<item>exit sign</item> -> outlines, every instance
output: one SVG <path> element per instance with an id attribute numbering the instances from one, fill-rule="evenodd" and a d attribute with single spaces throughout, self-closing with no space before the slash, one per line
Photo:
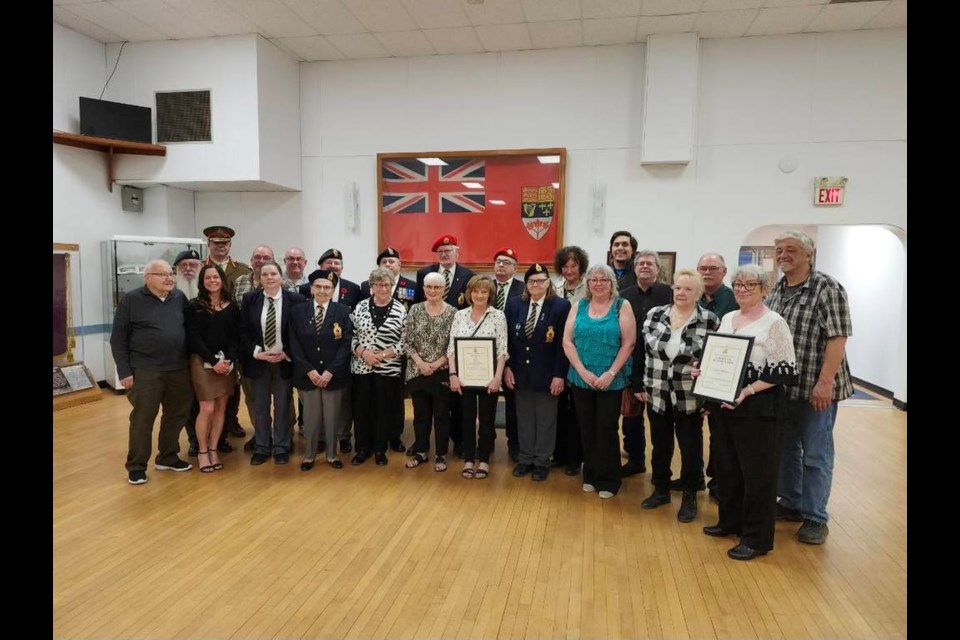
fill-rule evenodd
<path id="1" fill-rule="evenodd" d="M 823 177 L 814 179 L 814 206 L 839 206 L 843 204 L 845 193 L 846 177 Z"/>

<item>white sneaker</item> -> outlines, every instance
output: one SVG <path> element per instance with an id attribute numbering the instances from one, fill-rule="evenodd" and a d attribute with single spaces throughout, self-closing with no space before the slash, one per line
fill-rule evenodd
<path id="1" fill-rule="evenodd" d="M 582 491 L 588 493 L 597 491 L 594 485 L 588 483 L 584 483 L 582 486 Z"/>
<path id="2" fill-rule="evenodd" d="M 606 490 L 603 490 L 599 491 L 598 496 L 602 499 L 609 499 L 614 497 L 615 495 L 614 493 Z"/>

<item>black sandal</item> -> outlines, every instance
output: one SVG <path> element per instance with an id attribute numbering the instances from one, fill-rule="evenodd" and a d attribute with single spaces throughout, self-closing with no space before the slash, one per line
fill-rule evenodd
<path id="1" fill-rule="evenodd" d="M 208 457 L 213 467 L 213 470 L 216 471 L 222 470 L 224 468 L 224 464 L 220 461 L 214 462 L 212 459 L 212 453 L 220 453 L 216 450 L 210 450 L 211 457 Z"/>
<path id="2" fill-rule="evenodd" d="M 435 459 L 434 472 L 442 472 L 446 471 L 448 467 L 446 463 L 445 456 L 438 455 Z"/>
<path id="3" fill-rule="evenodd" d="M 415 468 L 419 466 L 428 462 L 428 458 L 425 454 L 419 453 L 415 453 L 405 464 L 405 468 Z"/>
<path id="4" fill-rule="evenodd" d="M 211 473 L 216 470 L 214 464 L 209 464 L 198 467 L 201 473 Z M 202 451 L 198 451 L 198 460 L 200 455 L 208 455 L 208 462 L 210 461 L 209 450 Z"/>

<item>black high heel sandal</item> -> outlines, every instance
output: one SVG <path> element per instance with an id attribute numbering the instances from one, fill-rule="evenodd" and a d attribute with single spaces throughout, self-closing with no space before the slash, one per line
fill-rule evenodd
<path id="1" fill-rule="evenodd" d="M 207 465 L 199 466 L 199 471 L 202 473 L 213 473 L 216 469 L 212 463 Z M 208 462 L 210 462 L 210 454 L 209 450 L 204 450 L 202 451 L 198 451 L 198 461 L 200 455 L 208 455 Z"/>

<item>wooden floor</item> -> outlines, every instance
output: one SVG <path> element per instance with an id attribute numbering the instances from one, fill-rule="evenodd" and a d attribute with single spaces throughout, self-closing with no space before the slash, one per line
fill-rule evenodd
<path id="1" fill-rule="evenodd" d="M 677 523 L 678 493 L 670 506 L 644 512 L 639 503 L 651 490 L 649 474 L 627 478 L 618 497 L 605 501 L 580 491 L 580 481 L 555 472 L 544 484 L 512 478 L 501 430 L 489 480 L 463 480 L 457 464 L 441 475 L 428 466 L 407 470 L 403 454 L 393 454 L 387 467 L 367 464 L 336 471 L 321 463 L 310 473 L 300 473 L 298 453 L 290 465 L 251 467 L 242 452 L 222 455 L 226 468 L 219 473 L 148 471 L 148 484 L 129 486 L 124 468 L 129 406 L 125 398 L 106 391 L 104 401 L 54 412 L 53 593 L 54 638 L 897 638 L 907 636 L 906 415 L 881 401 L 842 404 L 835 431 L 837 451 L 829 539 L 822 547 L 802 545 L 793 537 L 798 524 L 778 523 L 775 551 L 748 563 L 729 560 L 724 553 L 736 540 L 706 537 L 700 527 L 716 522 L 716 507 L 701 493 L 699 516 L 692 524 Z M 101 464 L 90 465 L 90 451 L 97 451 Z"/>

